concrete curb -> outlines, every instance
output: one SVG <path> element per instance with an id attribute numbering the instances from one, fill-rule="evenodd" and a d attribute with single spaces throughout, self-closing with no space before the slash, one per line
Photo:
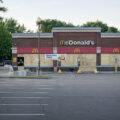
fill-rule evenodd
<path id="1" fill-rule="evenodd" d="M 5 78 L 16 79 L 16 78 L 19 79 L 19 78 L 22 79 L 20 78 L 27 79 L 52 79 L 48 77 L 43 78 L 41 77 L 0 77 L 1 78 Z"/>
<path id="2" fill-rule="evenodd" d="M 120 74 L 120 72 L 114 73 L 116 72 L 111 72 L 107 71 L 109 72 L 100 72 L 97 74 Z"/>

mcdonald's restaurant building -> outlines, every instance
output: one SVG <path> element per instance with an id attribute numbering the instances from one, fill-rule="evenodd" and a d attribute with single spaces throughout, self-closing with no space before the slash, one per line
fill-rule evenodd
<path id="1" fill-rule="evenodd" d="M 97 27 L 56 27 L 52 29 L 52 33 L 16 33 L 12 34 L 12 54 L 13 60 L 12 58 L 12 63 L 14 70 L 18 70 L 29 69 L 33 70 L 37 69 L 38 65 L 38 57 L 40 53 L 40 69 L 43 71 L 53 71 L 61 67 L 62 70 L 69 70 L 73 71 L 78 69 L 78 59 L 80 62 L 80 67 L 81 71 L 92 71 L 96 68 L 100 71 L 108 70 L 111 71 L 115 69 L 115 64 L 119 65 L 118 66 L 118 70 L 120 70 L 120 33 L 101 33 L 101 28 Z M 58 59 L 60 60 L 61 64 L 62 65 L 58 66 Z"/>

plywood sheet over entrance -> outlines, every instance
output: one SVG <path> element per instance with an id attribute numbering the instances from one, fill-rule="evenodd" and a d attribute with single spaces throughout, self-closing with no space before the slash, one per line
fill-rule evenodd
<path id="1" fill-rule="evenodd" d="M 60 65 L 65 66 L 77 66 L 77 60 L 79 56 L 81 65 L 80 67 L 81 71 L 93 71 L 96 67 L 96 54 L 68 54 L 67 53 L 66 58 L 64 61 L 63 59 L 61 63 L 63 63 Z"/>

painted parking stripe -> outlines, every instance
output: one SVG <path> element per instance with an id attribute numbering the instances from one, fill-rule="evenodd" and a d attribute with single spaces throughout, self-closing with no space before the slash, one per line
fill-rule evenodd
<path id="1" fill-rule="evenodd" d="M 20 89 L 23 90 L 21 89 L 25 90 L 26 89 L 26 90 L 30 89 L 34 90 L 32 89 L 47 89 L 51 90 L 55 88 L 7 88 L 7 89 L 11 90 L 14 89 L 18 90 L 16 89 Z M 6 88 L 1 88 L 0 87 L 1 90 Z"/>
<path id="2" fill-rule="evenodd" d="M 36 88 L 39 89 L 46 89 L 51 90 L 55 88 Z"/>
<path id="3" fill-rule="evenodd" d="M 47 106 L 49 104 L 0 104 L 0 106 Z"/>
<path id="4" fill-rule="evenodd" d="M 0 116 L 44 116 L 46 114 L 0 114 Z"/>
<path id="5" fill-rule="evenodd" d="M 52 97 L 0 97 L 0 98 L 9 99 L 50 99 Z"/>
<path id="6" fill-rule="evenodd" d="M 7 86 L 16 87 L 14 86 L 23 87 L 26 85 L 22 84 L 24 85 L 13 85 L 12 83 L 12 85 L 9 83 L 5 84 L 0 84 L 1 88 L 3 85 L 4 87 Z M 53 85 L 33 85 L 35 84 L 31 85 L 31 87 L 53 87 Z M 27 88 L 27 85 L 26 86 Z"/>
<path id="7" fill-rule="evenodd" d="M 24 93 L 22 94 L 26 93 L 30 93 L 35 94 L 39 93 L 42 94 L 46 94 L 50 92 L 0 92 L 0 94 L 13 94 Z"/>
<path id="8" fill-rule="evenodd" d="M 43 79 L 36 80 L 35 78 L 34 82 L 38 83 L 37 82 L 39 83 L 43 81 L 44 82 L 50 82 L 48 81 L 52 82 L 50 81 L 55 82 L 58 80 L 56 80 L 45 79 L 41 80 Z M 27 79 L 25 80 L 18 79 L 15 81 L 16 80 L 10 82 L 12 82 L 18 83 L 19 82 L 32 82 L 34 81 L 29 79 L 28 81 Z M 11 81 L 5 81 L 4 83 L 7 83 Z M 4 82 L 0 82 L 2 83 Z"/>

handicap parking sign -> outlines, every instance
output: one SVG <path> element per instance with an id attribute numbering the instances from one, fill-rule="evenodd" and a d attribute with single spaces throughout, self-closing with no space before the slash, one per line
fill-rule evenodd
<path id="1" fill-rule="evenodd" d="M 115 64 L 119 63 L 118 62 L 118 59 L 116 57 L 115 59 Z"/>

